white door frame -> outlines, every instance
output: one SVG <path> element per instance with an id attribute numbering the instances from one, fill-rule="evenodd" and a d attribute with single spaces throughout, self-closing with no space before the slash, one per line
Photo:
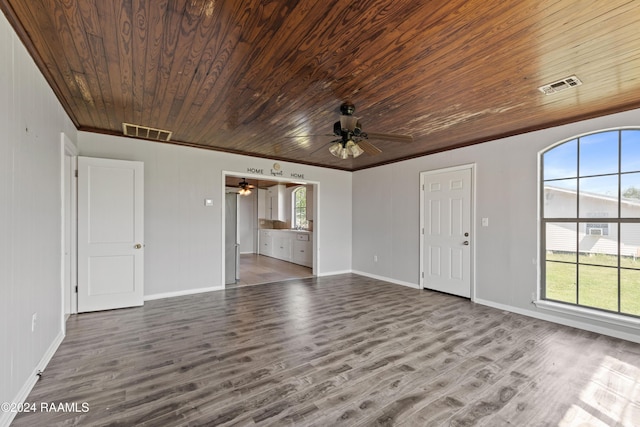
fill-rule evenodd
<path id="1" fill-rule="evenodd" d="M 61 132 L 61 219 L 61 293 L 62 332 L 66 332 L 66 321 L 67 315 L 77 313 L 77 296 L 75 289 L 77 281 L 77 179 L 74 173 L 70 172 L 76 170 L 76 166 L 78 151 L 76 147 L 68 136 L 63 132 Z M 69 255 L 70 263 L 70 282 L 66 284 L 65 275 L 65 244 L 68 238 L 70 238 L 70 251 Z M 70 179 L 69 186 L 70 190 L 69 199 L 70 202 L 69 207 L 70 212 L 67 212 L 65 187 L 66 189 L 67 179 Z M 69 157 L 71 161 L 71 167 L 69 171 L 66 170 L 65 161 L 65 157 Z M 68 213 L 70 220 L 69 222 L 71 229 L 67 231 L 66 222 L 66 217 Z M 70 302 L 68 314 L 66 308 L 66 301 Z"/>
<path id="2" fill-rule="evenodd" d="M 425 273 L 424 258 L 425 249 L 424 244 L 425 213 L 424 209 L 425 197 L 424 191 L 425 177 L 429 175 L 451 172 L 462 170 L 470 170 L 471 174 L 471 180 L 470 223 L 470 232 L 471 236 L 470 243 L 470 284 L 471 282 L 470 297 L 471 301 L 475 301 L 476 279 L 475 269 L 476 261 L 476 253 L 475 249 L 476 245 L 476 184 L 476 163 L 471 163 L 434 170 L 420 172 L 420 222 L 419 226 L 420 244 L 420 252 L 419 256 L 420 260 L 419 285 L 420 289 L 424 289 L 424 277 Z"/>
<path id="3" fill-rule="evenodd" d="M 320 260 L 320 233 L 319 233 L 321 221 L 319 212 L 320 200 L 320 182 L 301 179 L 271 176 L 264 176 L 256 175 L 244 172 L 222 170 L 222 176 L 220 201 L 221 211 L 221 223 L 220 221 L 221 233 L 220 247 L 223 255 L 225 251 L 225 200 L 226 176 L 239 177 L 243 177 L 260 180 L 277 181 L 277 182 L 288 183 L 294 182 L 303 185 L 314 185 L 313 204 L 313 242 L 312 246 L 313 250 L 312 273 L 313 276 L 318 276 L 318 268 Z M 220 284 L 224 289 L 226 278 L 224 257 L 222 257 L 221 264 Z"/>

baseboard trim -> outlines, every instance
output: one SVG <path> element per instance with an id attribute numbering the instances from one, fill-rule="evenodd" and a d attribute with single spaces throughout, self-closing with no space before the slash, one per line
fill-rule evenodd
<path id="1" fill-rule="evenodd" d="M 353 271 L 351 270 L 345 270 L 341 271 L 325 272 L 317 274 L 317 277 L 321 277 L 332 276 L 336 275 L 353 273 Z"/>
<path id="2" fill-rule="evenodd" d="M 420 289 L 420 285 L 408 282 L 398 280 L 383 276 L 376 275 L 356 270 L 353 270 L 352 273 L 371 278 L 384 281 L 403 286 L 408 287 L 415 289 Z"/>
<path id="3" fill-rule="evenodd" d="M 566 318 L 524 309 L 477 298 L 473 302 L 494 308 L 534 318 L 584 330 L 614 337 L 637 343 L 640 343 L 640 336 L 613 329 Z"/>
<path id="4" fill-rule="evenodd" d="M 144 296 L 144 301 L 148 301 L 175 297 L 184 296 L 215 291 L 224 290 L 224 286 L 220 287 L 215 287 L 199 288 L 180 291 L 171 292 L 155 294 L 147 295 Z"/>
<path id="5" fill-rule="evenodd" d="M 24 403 L 33 388 L 39 379 L 38 374 L 40 372 L 44 372 L 46 367 L 64 339 L 65 334 L 61 330 L 46 351 L 32 373 L 14 398 L 11 402 L 18 404 Z M 11 423 L 17 414 L 17 412 L 0 412 L 0 427 L 8 427 Z"/>

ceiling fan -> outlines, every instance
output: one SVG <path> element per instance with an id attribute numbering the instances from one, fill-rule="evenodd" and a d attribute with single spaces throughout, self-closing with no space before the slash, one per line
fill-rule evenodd
<path id="1" fill-rule="evenodd" d="M 360 123 L 359 118 L 353 115 L 355 111 L 355 106 L 351 103 L 345 102 L 340 107 L 340 120 L 334 123 L 333 130 L 333 135 L 341 137 L 332 141 L 329 150 L 331 154 L 342 159 L 346 159 L 350 156 L 355 158 L 364 153 L 371 155 L 376 155 L 382 152 L 379 148 L 372 144 L 369 139 L 387 140 L 397 142 L 413 142 L 413 137 L 409 135 L 400 135 L 364 132 Z"/>
<path id="2" fill-rule="evenodd" d="M 240 195 L 247 196 L 251 194 L 251 190 L 255 187 L 254 186 L 248 183 L 244 177 L 239 183 L 238 186 L 240 190 L 238 192 Z"/>

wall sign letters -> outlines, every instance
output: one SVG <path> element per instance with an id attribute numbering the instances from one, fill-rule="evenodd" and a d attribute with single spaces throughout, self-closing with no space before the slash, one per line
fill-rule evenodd
<path id="1" fill-rule="evenodd" d="M 281 170 L 280 165 L 276 163 L 273 168 L 266 172 L 261 168 L 247 167 L 247 173 L 255 174 L 260 175 L 267 175 L 281 177 L 287 176 L 291 178 L 298 179 L 305 179 L 304 173 L 292 172 L 286 175 L 284 170 Z"/>

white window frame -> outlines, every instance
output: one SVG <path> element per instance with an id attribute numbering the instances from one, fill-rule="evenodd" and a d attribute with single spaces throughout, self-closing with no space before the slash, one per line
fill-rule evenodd
<path id="1" fill-rule="evenodd" d="M 615 131 L 619 132 L 619 148 L 621 147 L 621 132 L 631 130 L 640 131 L 639 127 L 621 127 L 610 129 L 605 129 L 571 137 L 550 146 L 539 152 L 539 198 L 540 202 L 538 215 L 540 228 L 539 232 L 540 260 L 538 298 L 533 301 L 536 307 L 560 313 L 575 315 L 586 319 L 597 320 L 616 325 L 640 330 L 640 316 L 618 312 L 613 312 L 576 304 L 567 303 L 544 299 L 546 274 L 545 267 L 546 261 L 546 251 L 544 235 L 546 222 L 554 222 L 555 218 L 544 218 L 544 166 L 543 157 L 545 153 L 563 144 L 594 134 Z M 627 222 L 628 218 L 621 218 L 619 210 L 618 215 L 613 222 Z M 585 222 L 587 218 L 580 218 L 576 211 L 576 222 Z M 618 170 L 617 174 L 619 179 L 625 172 Z M 622 158 L 622 153 L 619 149 L 619 164 Z M 628 222 L 640 222 L 639 218 Z M 592 222 L 605 222 L 598 220 Z M 611 222 L 607 217 L 607 223 Z M 620 271 L 620 265 L 616 269 Z M 576 265 L 580 264 L 577 260 Z"/>
<path id="2" fill-rule="evenodd" d="M 297 192 L 304 190 L 305 192 L 305 199 L 306 197 L 306 191 L 307 191 L 306 187 L 301 185 L 297 187 L 292 191 L 291 195 L 292 217 L 292 225 L 291 223 L 292 228 L 302 228 L 297 223 L 297 212 L 298 208 L 296 204 Z M 305 212 L 305 220 L 307 217 L 307 213 Z M 305 210 L 306 210 L 306 203 L 305 205 Z"/>

